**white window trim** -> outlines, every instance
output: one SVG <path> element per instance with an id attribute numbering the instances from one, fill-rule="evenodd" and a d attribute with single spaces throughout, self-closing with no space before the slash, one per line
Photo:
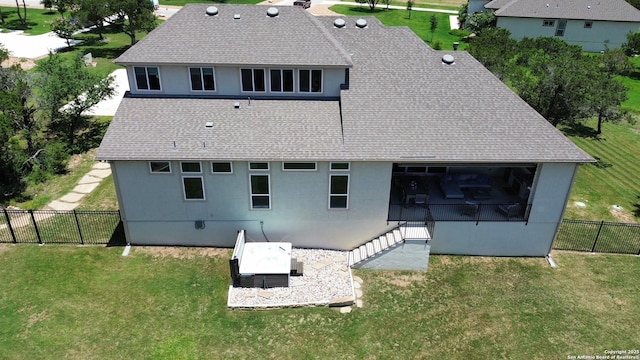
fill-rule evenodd
<path id="1" fill-rule="evenodd" d="M 301 68 L 299 68 L 297 73 L 298 77 L 297 87 L 296 89 L 298 93 L 305 94 L 322 94 L 324 91 L 324 73 L 323 69 Z M 313 79 L 312 72 L 315 71 L 320 71 L 321 80 L 321 84 L 320 91 L 318 92 L 313 92 L 312 89 L 312 77 Z M 300 79 L 301 79 L 300 71 L 309 71 L 309 91 L 302 91 L 300 88 L 301 83 Z"/>
<path id="2" fill-rule="evenodd" d="M 181 173 L 186 174 L 202 174 L 202 163 L 199 161 L 181 161 L 180 163 L 180 167 Z M 196 172 L 190 171 L 183 171 L 182 166 L 185 163 L 198 163 L 199 165 L 200 171 Z"/>
<path id="3" fill-rule="evenodd" d="M 291 68 L 269 68 L 268 71 L 268 90 L 270 93 L 283 94 L 292 94 L 296 92 L 296 84 L 297 86 L 295 73 L 296 73 L 295 69 Z M 293 85 L 292 91 L 285 91 L 283 90 L 279 91 L 275 91 L 271 90 L 271 71 L 275 71 L 274 70 L 280 71 L 281 75 L 281 82 L 280 80 L 281 89 L 284 89 L 284 79 L 283 72 L 286 71 L 291 71 L 292 73 L 292 80 L 293 82 L 292 87 Z"/>
<path id="4" fill-rule="evenodd" d="M 228 175 L 233 174 L 233 162 L 229 161 L 212 161 L 210 162 L 211 168 L 210 166 L 211 172 L 212 174 L 219 175 Z M 228 172 L 217 172 L 213 170 L 213 167 L 214 163 L 228 163 L 230 166 L 230 171 Z"/>
<path id="5" fill-rule="evenodd" d="M 248 170 L 251 171 L 269 171 L 270 169 L 270 163 L 265 161 L 263 162 L 258 161 L 254 161 L 252 162 L 248 162 Z M 265 169 L 255 169 L 251 168 L 251 164 L 255 164 L 253 163 L 261 163 L 259 164 L 265 163 L 267 164 L 267 168 Z"/>
<path id="6" fill-rule="evenodd" d="M 189 88 L 191 92 L 198 93 L 216 93 L 218 88 L 217 86 L 216 77 L 216 72 L 214 67 L 191 66 L 187 66 L 187 73 L 189 80 Z M 203 68 L 212 69 L 214 86 L 214 90 L 212 90 L 204 89 L 204 76 L 202 70 Z M 201 70 L 200 71 L 200 77 L 203 85 L 203 89 L 201 90 L 195 90 L 193 89 L 193 85 L 191 79 L 191 70 L 192 68 Z"/>
<path id="7" fill-rule="evenodd" d="M 248 175 L 250 180 L 249 183 L 249 190 L 250 194 L 249 201 L 249 205 L 251 210 L 271 210 L 272 201 L 271 198 L 271 182 L 269 173 L 252 173 Z M 252 187 L 252 180 L 251 182 L 253 176 L 266 176 L 268 180 L 268 194 L 254 194 Z M 264 196 L 268 197 L 268 201 L 269 203 L 268 207 L 253 207 L 253 196 L 259 196 L 264 197 Z"/>
<path id="8" fill-rule="evenodd" d="M 317 171 L 318 167 L 316 162 L 302 162 L 292 161 L 288 161 L 286 162 L 282 162 L 282 171 L 293 172 L 304 172 Z M 314 164 L 314 168 L 312 169 L 285 169 L 285 164 L 292 164 L 290 163 L 297 164 Z"/>
<path id="9" fill-rule="evenodd" d="M 270 83 L 266 82 L 268 81 L 267 70 L 264 68 L 240 68 L 240 89 L 241 93 L 266 93 L 268 88 L 270 87 Z M 244 90 L 242 84 L 243 84 L 242 71 L 243 70 L 251 70 L 252 74 L 252 89 L 254 90 L 248 91 Z M 265 90 L 263 91 L 259 91 L 255 90 L 255 70 L 262 70 L 263 72 L 263 78 L 265 86 Z"/>
<path id="10" fill-rule="evenodd" d="M 164 175 L 168 174 L 172 174 L 172 169 L 171 162 L 169 161 L 148 161 L 149 169 L 150 174 L 154 174 L 155 175 L 160 174 L 164 174 Z M 169 171 L 167 172 L 153 171 L 151 165 L 151 163 L 167 163 L 169 167 Z"/>
<path id="11" fill-rule="evenodd" d="M 351 183 L 350 178 L 350 174 L 344 173 L 339 173 L 337 174 L 330 174 L 329 181 L 329 189 L 328 194 L 329 192 L 328 201 L 328 209 L 331 210 L 347 210 L 349 209 L 350 201 L 350 187 Z M 347 190 L 346 194 L 332 194 L 331 191 L 332 178 L 338 176 L 346 176 L 347 178 Z M 332 208 L 331 205 L 331 200 L 332 196 L 346 196 L 346 207 L 342 208 Z"/>
<path id="12" fill-rule="evenodd" d="M 343 172 L 345 172 L 350 171 L 351 167 L 350 166 L 350 162 L 342 162 L 339 161 L 335 162 L 330 162 L 330 171 Z M 347 168 L 345 169 L 336 169 L 332 168 L 333 164 L 338 164 L 336 163 L 343 164 L 347 164 Z"/>
<path id="13" fill-rule="evenodd" d="M 204 181 L 204 177 L 202 176 L 192 176 L 186 175 L 188 176 L 182 176 L 181 180 L 182 184 L 183 194 L 183 199 L 186 201 L 206 201 L 206 195 Z M 186 187 L 184 181 L 184 180 L 188 178 L 199 178 L 200 180 L 202 191 L 203 196 L 200 200 L 200 198 L 196 199 L 188 199 L 186 196 Z"/>
<path id="14" fill-rule="evenodd" d="M 138 66 L 133 66 L 133 76 L 135 84 L 137 91 L 146 92 L 156 92 L 161 91 L 163 90 L 161 73 L 160 71 L 160 67 L 158 66 L 153 66 L 142 65 Z M 136 70 L 135 69 L 137 68 L 144 68 L 148 87 L 150 88 L 146 89 L 143 89 L 139 88 L 137 80 Z M 148 68 L 156 68 L 158 71 L 158 81 L 160 89 L 151 89 L 150 83 L 149 79 Z"/>

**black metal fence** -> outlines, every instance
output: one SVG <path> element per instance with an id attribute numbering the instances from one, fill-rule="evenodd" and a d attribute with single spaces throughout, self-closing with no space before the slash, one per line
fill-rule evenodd
<path id="1" fill-rule="evenodd" d="M 510 221 L 519 222 L 527 222 L 531 208 L 531 204 L 526 205 L 520 204 L 485 204 L 469 201 L 464 203 L 448 204 L 427 204 L 424 206 L 406 206 L 395 204 L 390 204 L 387 221 L 423 221 L 428 217 L 434 221 L 457 221 L 492 222 Z"/>
<path id="2" fill-rule="evenodd" d="M 640 224 L 626 223 L 619 223 L 600 221 L 574 220 L 564 219 L 561 224 L 555 239 L 553 249 L 591 252 L 633 254 L 640 255 Z"/>
<path id="3" fill-rule="evenodd" d="M 126 243 L 124 232 L 119 211 L 90 211 L 24 210 L 11 210 L 3 209 L 0 213 L 0 243 L 28 243 L 51 244 L 97 244 L 118 245 Z"/>

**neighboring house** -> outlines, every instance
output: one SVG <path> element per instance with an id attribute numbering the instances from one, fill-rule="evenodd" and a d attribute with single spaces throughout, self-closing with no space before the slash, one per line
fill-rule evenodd
<path id="1" fill-rule="evenodd" d="M 630 4 L 623 0 L 496 0 L 489 2 L 485 1 L 484 9 L 494 10 L 497 22 L 497 27 L 509 30 L 513 38 L 520 40 L 525 37 L 533 38 L 542 37 L 558 37 L 570 44 L 581 46 L 586 52 L 598 52 L 603 51 L 607 48 L 612 49 L 619 48 L 626 40 L 627 33 L 636 33 L 640 27 L 640 11 Z M 480 2 L 475 0 L 470 0 L 469 7 L 471 12 L 472 2 L 476 13 Z"/>
<path id="2" fill-rule="evenodd" d="M 363 19 L 316 17 L 297 7 L 271 8 L 241 5 L 188 5 L 115 60 L 127 68 L 131 90 L 121 102 L 96 157 L 110 162 L 127 239 L 133 244 L 208 246 L 233 247 L 237 231 L 244 228 L 248 239 L 292 242 L 293 246 L 351 250 L 409 221 L 426 231 L 433 253 L 510 256 L 544 256 L 549 252 L 564 210 L 578 165 L 592 160 L 466 52 L 434 52 L 407 27 L 387 28 L 374 18 Z"/>

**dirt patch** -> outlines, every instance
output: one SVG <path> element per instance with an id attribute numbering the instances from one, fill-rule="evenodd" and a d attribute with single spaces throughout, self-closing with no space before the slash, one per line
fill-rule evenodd
<path id="1" fill-rule="evenodd" d="M 10 245 L 0 244 L 0 255 L 1 255 L 5 252 L 9 251 L 10 249 Z"/>
<path id="2" fill-rule="evenodd" d="M 620 211 L 610 208 L 609 211 L 614 217 L 622 222 L 627 223 L 635 223 L 635 219 L 633 215 L 630 214 L 625 210 L 624 209 Z"/>
<path id="3" fill-rule="evenodd" d="M 404 275 L 400 275 L 393 278 L 388 281 L 392 284 L 396 286 L 402 287 L 406 287 L 410 285 L 414 282 L 419 282 L 424 280 L 425 276 L 423 273 L 414 273 L 416 274 Z"/>
<path id="4" fill-rule="evenodd" d="M 163 258 L 167 257 L 179 259 L 192 259 L 198 257 L 228 257 L 230 249 L 223 248 L 195 247 L 166 247 L 144 246 L 139 247 L 137 246 L 132 247 L 133 252 L 139 252 L 158 258 Z"/>
<path id="5" fill-rule="evenodd" d="M 74 169 L 81 163 L 84 158 L 88 157 L 92 159 L 94 158 L 97 151 L 97 149 L 92 149 L 87 152 L 83 154 L 76 154 L 72 155 L 67 165 L 67 169 L 69 170 L 73 170 Z"/>
<path id="6" fill-rule="evenodd" d="M 2 62 L 1 65 L 3 68 L 7 68 L 17 64 L 18 65 L 24 70 L 28 70 L 36 66 L 35 60 L 23 58 L 10 57 L 10 58 Z"/>

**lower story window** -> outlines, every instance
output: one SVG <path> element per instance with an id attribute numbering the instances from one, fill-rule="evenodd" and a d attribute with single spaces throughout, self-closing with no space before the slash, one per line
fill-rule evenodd
<path id="1" fill-rule="evenodd" d="M 330 177 L 330 183 L 329 206 L 330 209 L 347 209 L 348 207 L 349 175 L 335 175 L 331 174 Z"/>
<path id="2" fill-rule="evenodd" d="M 270 195 L 269 174 L 250 174 L 251 196 L 251 205 L 252 209 L 270 209 Z"/>
<path id="3" fill-rule="evenodd" d="M 185 200 L 204 200 L 205 198 L 204 186 L 203 182 L 203 178 L 199 176 L 197 177 L 186 177 L 182 177 L 183 183 L 184 196 Z"/>

